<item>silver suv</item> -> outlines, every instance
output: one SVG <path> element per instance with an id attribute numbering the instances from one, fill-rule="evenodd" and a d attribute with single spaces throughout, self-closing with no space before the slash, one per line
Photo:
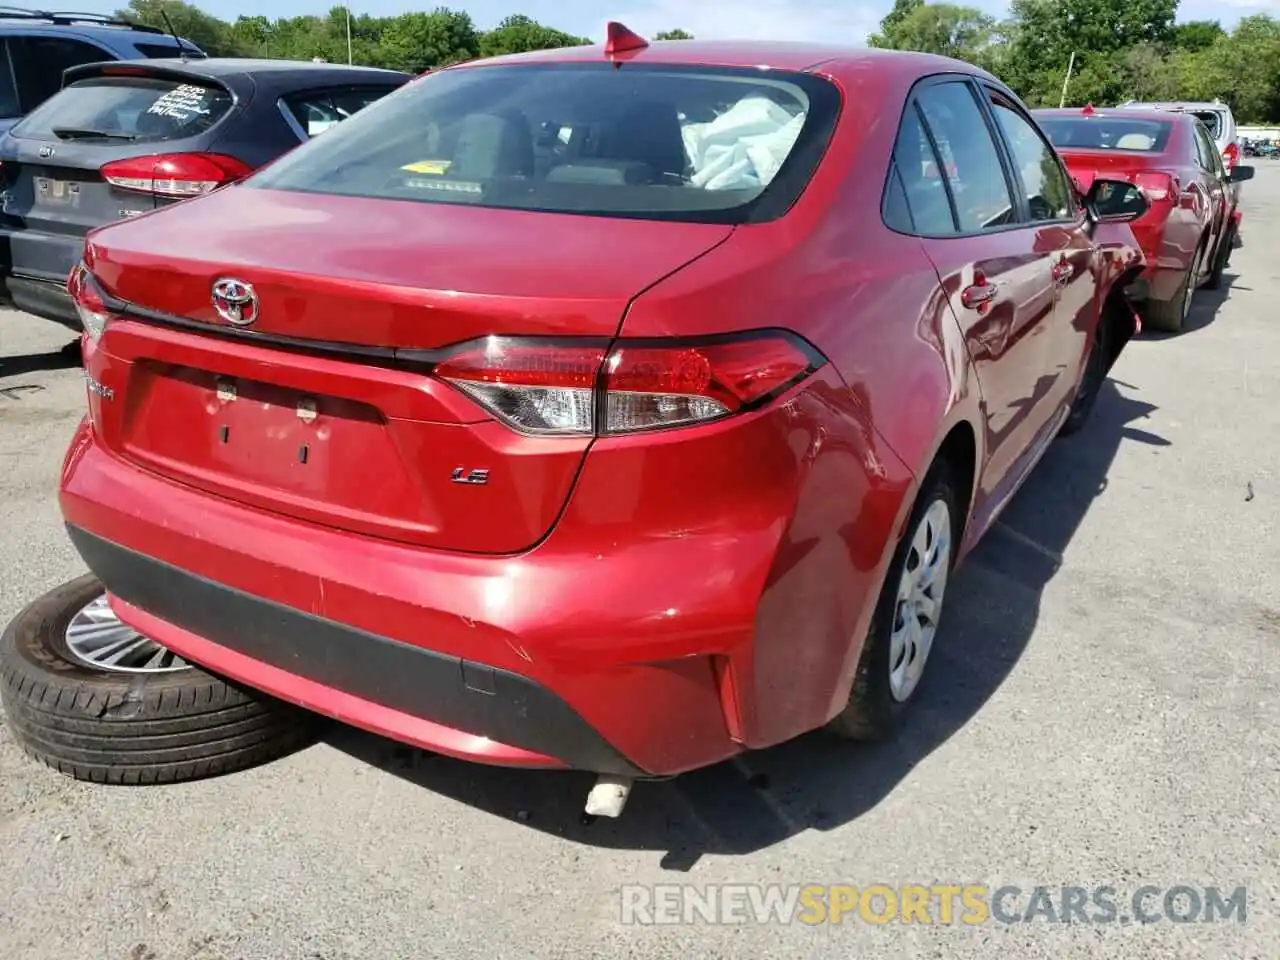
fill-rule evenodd
<path id="1" fill-rule="evenodd" d="M 1229 106 L 1216 99 L 1211 102 L 1147 102 L 1129 101 L 1119 106 L 1128 109 L 1147 109 L 1190 113 L 1200 119 L 1214 140 L 1222 156 L 1228 174 L 1232 173 L 1240 158 L 1240 151 L 1235 120 Z"/>

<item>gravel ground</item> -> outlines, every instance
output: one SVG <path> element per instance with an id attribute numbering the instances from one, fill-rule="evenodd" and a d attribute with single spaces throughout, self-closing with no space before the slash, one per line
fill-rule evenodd
<path id="1" fill-rule="evenodd" d="M 1280 697 L 1280 444 L 1280 257 L 1280 164 L 1258 161 L 1258 178 L 1245 186 L 1245 247 L 1235 252 L 1226 290 L 1199 294 L 1190 330 L 1177 338 L 1142 337 L 1124 354 L 1085 434 L 1056 446 L 957 581 L 923 701 L 905 738 L 889 748 L 847 747 L 817 736 L 663 784 L 639 785 L 621 821 L 579 822 L 587 781 L 577 775 L 507 772 L 425 755 L 340 727 L 315 746 L 264 768 L 216 780 L 155 789 L 81 786 L 24 758 L 0 725 L 0 955 L 36 960 L 176 960 L 409 957 L 981 957 L 1267 958 L 1280 942 Z M 19 314 L 0 311 L 0 617 L 82 569 L 62 530 L 54 493 L 62 452 L 83 407 L 83 385 L 61 352 L 66 332 Z M 1025 911 L 1033 886 L 1049 886 L 1059 907 L 1062 885 L 1116 888 L 1117 923 L 869 923 L 850 913 L 840 924 L 622 924 L 621 884 L 758 884 L 1012 884 L 1027 892 L 1004 906 Z M 1135 889 L 1247 887 L 1246 922 L 1124 924 Z"/>

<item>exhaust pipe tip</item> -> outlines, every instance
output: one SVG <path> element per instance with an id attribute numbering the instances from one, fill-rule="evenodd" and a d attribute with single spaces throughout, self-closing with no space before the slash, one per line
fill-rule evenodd
<path id="1" fill-rule="evenodd" d="M 625 806 L 634 783 L 634 779 L 609 775 L 600 775 L 588 794 L 585 809 L 586 815 L 616 818 L 620 816 Z"/>

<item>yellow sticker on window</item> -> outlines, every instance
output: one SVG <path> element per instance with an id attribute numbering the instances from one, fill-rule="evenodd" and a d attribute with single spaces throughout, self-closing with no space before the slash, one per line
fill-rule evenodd
<path id="1" fill-rule="evenodd" d="M 424 160 L 404 165 L 400 169 L 404 171 L 422 174 L 430 174 L 441 175 L 445 174 L 451 165 L 451 161 L 441 160 Z"/>

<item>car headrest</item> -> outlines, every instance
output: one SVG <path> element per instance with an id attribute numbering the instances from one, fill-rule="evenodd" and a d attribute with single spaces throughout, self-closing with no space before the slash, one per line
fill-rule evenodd
<path id="1" fill-rule="evenodd" d="M 657 177 L 666 174 L 683 176 L 688 162 L 685 150 L 681 122 L 675 105 L 669 102 L 652 100 L 634 102 L 626 107 L 619 116 L 610 135 L 601 146 L 599 157 L 604 158 L 647 163 Z"/>
<path id="2" fill-rule="evenodd" d="M 1140 133 L 1129 133 L 1120 137 L 1116 142 L 1116 149 L 1139 151 L 1146 151 L 1151 150 L 1155 143 L 1154 138 L 1148 135 Z"/>
<path id="3" fill-rule="evenodd" d="M 527 121 L 521 113 L 484 113 L 470 114 L 463 120 L 449 170 L 450 176 L 471 179 L 487 179 L 495 177 L 532 176 L 534 169 L 533 137 Z"/>

